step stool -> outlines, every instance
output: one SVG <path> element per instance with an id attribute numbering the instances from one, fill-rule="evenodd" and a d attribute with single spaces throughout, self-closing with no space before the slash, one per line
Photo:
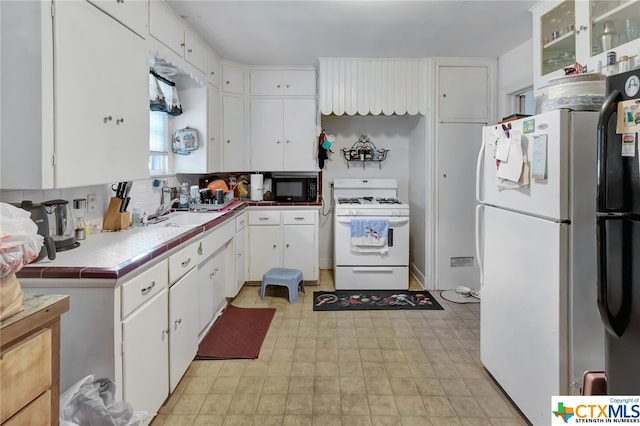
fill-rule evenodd
<path id="1" fill-rule="evenodd" d="M 300 284 L 303 294 L 305 291 L 304 286 L 303 275 L 301 271 L 295 269 L 279 268 L 272 268 L 263 275 L 260 292 L 260 298 L 264 299 L 267 285 L 275 285 L 288 287 L 289 295 L 289 303 L 297 303 L 298 299 L 298 287 Z"/>

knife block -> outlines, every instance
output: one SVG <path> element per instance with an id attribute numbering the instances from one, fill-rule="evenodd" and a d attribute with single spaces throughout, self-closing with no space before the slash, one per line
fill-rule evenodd
<path id="1" fill-rule="evenodd" d="M 130 212 L 119 212 L 120 208 L 124 200 L 113 196 L 110 200 L 108 208 L 103 218 L 103 230 L 115 230 L 113 231 L 121 230 L 129 228 L 130 224 Z"/>

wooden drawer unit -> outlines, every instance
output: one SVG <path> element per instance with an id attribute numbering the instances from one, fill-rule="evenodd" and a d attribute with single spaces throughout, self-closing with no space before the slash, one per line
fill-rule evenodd
<path id="1" fill-rule="evenodd" d="M 122 318 L 126 317 L 145 302 L 149 300 L 163 289 L 167 287 L 168 282 L 167 265 L 167 259 L 163 261 L 145 271 L 139 275 L 122 285 Z"/>
<path id="2" fill-rule="evenodd" d="M 172 284 L 192 268 L 198 264 L 198 253 L 199 243 L 193 243 L 182 249 L 173 255 L 169 257 L 169 283 Z"/>
<path id="3" fill-rule="evenodd" d="M 0 321 L 0 424 L 5 425 L 59 425 L 59 405 L 60 315 L 69 310 L 69 296 L 45 295 L 26 295 L 23 302 L 23 311 Z"/>
<path id="4" fill-rule="evenodd" d="M 48 426 L 52 424 L 51 420 L 51 402 L 52 394 L 50 390 L 47 390 L 23 409 L 2 425 L 5 426 L 22 426 L 26 425 L 33 426 Z"/>
<path id="5" fill-rule="evenodd" d="M 249 225 L 280 225 L 281 221 L 280 216 L 280 211 L 248 211 Z"/>
<path id="6" fill-rule="evenodd" d="M 282 211 L 283 221 L 283 225 L 305 225 L 303 224 L 312 225 L 316 224 L 317 211 Z"/>
<path id="7" fill-rule="evenodd" d="M 3 396 L 0 408 L 0 421 L 4 421 L 24 407 L 24 401 L 32 401 L 49 388 L 52 382 L 51 348 L 52 334 L 51 329 L 44 329 L 3 352 L 0 358 L 0 392 Z"/>

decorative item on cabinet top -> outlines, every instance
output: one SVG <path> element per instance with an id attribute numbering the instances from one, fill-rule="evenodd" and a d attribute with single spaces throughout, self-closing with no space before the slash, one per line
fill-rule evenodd
<path id="1" fill-rule="evenodd" d="M 350 161 L 360 161 L 363 165 L 363 169 L 366 161 L 378 161 L 379 167 L 381 169 L 381 162 L 385 160 L 387 153 L 391 150 L 382 148 L 378 149 L 371 141 L 367 135 L 361 135 L 359 139 L 355 142 L 351 148 L 343 148 L 342 151 L 344 157 L 347 161 L 348 169 Z"/>

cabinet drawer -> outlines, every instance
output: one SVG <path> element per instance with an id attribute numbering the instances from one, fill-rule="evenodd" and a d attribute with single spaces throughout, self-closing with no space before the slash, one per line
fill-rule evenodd
<path id="1" fill-rule="evenodd" d="M 51 391 L 49 389 L 33 401 L 25 408 L 3 424 L 3 426 L 21 426 L 25 425 L 34 426 L 48 426 L 52 424 L 51 414 Z"/>
<path id="2" fill-rule="evenodd" d="M 203 237 L 197 245 L 198 253 L 198 263 L 204 261 L 214 253 L 228 241 L 234 237 L 235 233 L 235 222 L 232 220 L 222 225 L 217 227 L 213 230 L 209 231 L 208 234 Z"/>
<path id="3" fill-rule="evenodd" d="M 198 259 L 198 253 L 199 243 L 193 243 L 182 249 L 175 254 L 169 257 L 169 284 L 173 283 L 177 280 L 192 268 L 197 265 Z"/>
<path id="4" fill-rule="evenodd" d="M 317 211 L 309 210 L 307 211 L 283 211 L 283 221 L 284 225 L 301 224 L 307 224 L 312 225 L 316 223 Z"/>
<path id="5" fill-rule="evenodd" d="M 239 215 L 236 219 L 236 232 L 239 232 L 247 226 L 248 218 L 247 212 L 243 212 L 243 213 Z"/>
<path id="6" fill-rule="evenodd" d="M 167 261 L 164 260 L 122 285 L 122 318 L 126 317 L 138 307 L 144 303 L 167 286 Z"/>
<path id="7" fill-rule="evenodd" d="M 280 211 L 248 211 L 249 217 L 249 225 L 280 225 Z"/>
<path id="8" fill-rule="evenodd" d="M 50 387 L 52 383 L 52 330 L 47 328 L 30 337 L 25 341 L 4 351 L 0 357 L 0 393 L 2 397 L 0 401 L 0 423 L 5 421 Z"/>

